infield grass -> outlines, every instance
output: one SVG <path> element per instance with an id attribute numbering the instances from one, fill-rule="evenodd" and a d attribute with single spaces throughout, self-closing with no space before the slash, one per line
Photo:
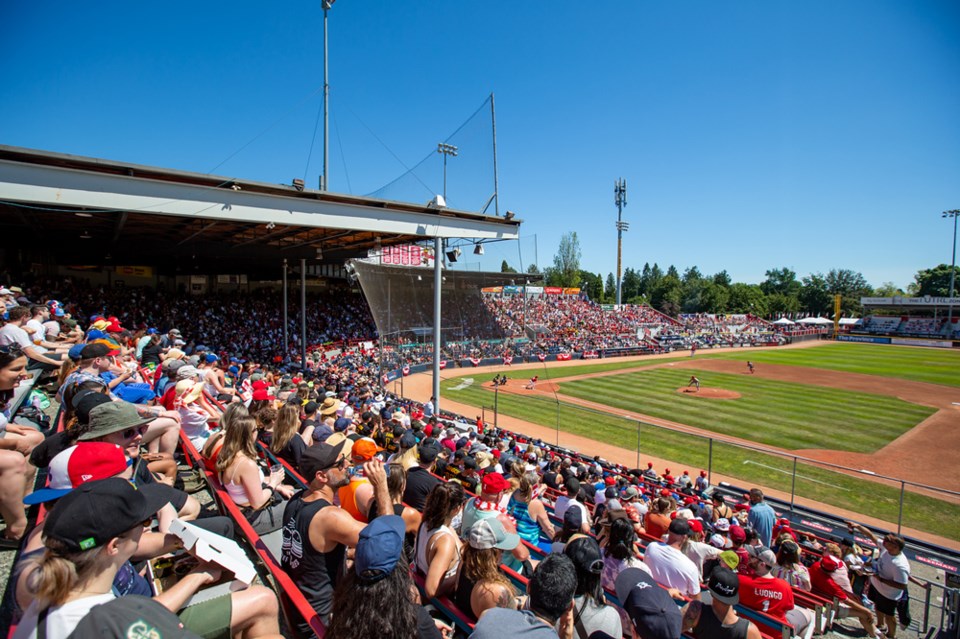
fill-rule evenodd
<path id="1" fill-rule="evenodd" d="M 560 380 L 560 393 L 566 395 L 703 429 L 790 450 L 827 449 L 868 453 L 875 452 L 934 413 L 935 409 L 884 396 L 773 380 L 751 376 L 735 375 L 689 369 L 658 368 L 565 382 Z M 740 399 L 722 400 L 698 397 L 695 393 L 676 393 L 677 387 L 686 385 L 689 375 L 696 375 L 705 386 L 735 391 L 741 394 Z"/>
<path id="2" fill-rule="evenodd" d="M 735 360 L 808 367 L 875 375 L 883 377 L 908 380 L 953 386 L 960 386 L 960 349 L 950 349 L 835 342 L 806 348 L 730 350 L 715 355 L 704 352 L 704 356 Z"/>
<path id="3" fill-rule="evenodd" d="M 637 450 L 639 432 L 639 452 L 671 460 L 693 471 L 710 467 L 712 471 L 741 480 L 747 484 L 773 488 L 789 493 L 794 461 L 792 457 L 761 453 L 734 445 L 714 442 L 711 465 L 709 441 L 705 438 L 624 419 L 615 415 L 538 397 L 500 393 L 498 399 L 499 413 L 550 428 L 554 428 L 629 450 Z M 815 465 L 799 462 L 797 466 L 796 495 L 895 523 L 898 519 L 900 490 L 897 485 L 862 479 Z M 903 525 L 956 540 L 960 539 L 960 506 L 908 491 L 904 495 Z M 493 405 L 493 392 L 476 384 L 452 391 L 463 380 L 453 379 L 443 381 L 443 394 L 450 399 L 479 407 Z"/>

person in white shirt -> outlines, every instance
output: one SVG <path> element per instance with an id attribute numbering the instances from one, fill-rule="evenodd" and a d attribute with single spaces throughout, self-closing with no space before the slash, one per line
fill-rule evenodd
<path id="1" fill-rule="evenodd" d="M 591 529 L 591 521 L 590 514 L 586 506 L 577 499 L 580 489 L 580 481 L 572 476 L 566 479 L 564 483 L 566 494 L 558 497 L 554 509 L 554 514 L 556 518 L 563 520 L 566 511 L 570 508 L 577 508 L 581 510 L 581 531 L 585 534 L 589 534 Z"/>
<path id="2" fill-rule="evenodd" d="M 886 626 L 885 634 L 888 639 L 894 639 L 897 627 L 897 604 L 902 597 L 906 596 L 910 577 L 910 565 L 903 552 L 906 543 L 903 537 L 890 533 L 886 534 L 882 541 L 869 529 L 859 524 L 847 522 L 849 528 L 860 532 L 869 537 L 876 546 L 881 549 L 880 556 L 876 563 L 876 573 L 870 577 L 869 599 L 874 603 L 879 626 Z"/>
<path id="3" fill-rule="evenodd" d="M 18 345 L 29 360 L 28 370 L 57 370 L 61 365 L 62 353 L 51 353 L 41 346 L 34 343 L 24 327 L 30 318 L 30 308 L 18 306 L 8 310 L 8 322 L 0 330 L 0 346 Z"/>
<path id="4" fill-rule="evenodd" d="M 666 543 L 654 542 L 648 545 L 644 557 L 644 561 L 655 581 L 667 588 L 675 588 L 685 595 L 696 599 L 700 599 L 700 575 L 696 565 L 693 561 L 683 554 L 680 548 L 689 535 L 690 529 L 688 521 L 679 518 L 670 523 Z"/>

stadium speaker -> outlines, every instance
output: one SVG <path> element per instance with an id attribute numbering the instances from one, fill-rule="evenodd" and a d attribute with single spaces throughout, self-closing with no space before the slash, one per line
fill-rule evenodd
<path id="1" fill-rule="evenodd" d="M 473 252 L 475 255 L 484 255 L 484 250 L 482 245 L 478 243 L 479 244 L 476 244 L 474 249 Z"/>
<path id="2" fill-rule="evenodd" d="M 461 249 L 458 247 L 446 252 L 446 255 L 450 263 L 456 263 L 461 254 Z"/>

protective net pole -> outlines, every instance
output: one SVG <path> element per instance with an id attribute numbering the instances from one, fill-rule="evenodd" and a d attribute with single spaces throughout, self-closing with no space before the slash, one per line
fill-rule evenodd
<path id="1" fill-rule="evenodd" d="M 433 324 L 434 328 L 433 341 L 433 392 L 435 413 L 439 413 L 440 407 L 440 358 L 441 338 L 440 334 L 441 326 L 441 289 L 442 279 L 441 270 L 442 240 L 438 235 L 434 240 L 434 295 Z"/>

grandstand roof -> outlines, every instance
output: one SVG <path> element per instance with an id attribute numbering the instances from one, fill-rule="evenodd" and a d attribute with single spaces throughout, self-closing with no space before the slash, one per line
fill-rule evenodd
<path id="1" fill-rule="evenodd" d="M 426 240 L 435 237 L 482 240 L 517 239 L 521 221 L 464 211 L 298 188 L 291 185 L 265 183 L 0 145 L 0 248 L 23 254 L 26 262 L 90 265 L 109 258 L 113 264 L 148 265 L 172 272 L 184 262 L 197 272 L 274 273 L 283 257 L 294 261 L 304 257 L 316 264 L 318 249 L 322 251 L 322 262 L 341 264 L 347 259 L 366 256 L 371 249 Z"/>
<path id="2" fill-rule="evenodd" d="M 892 308 L 905 310 L 928 311 L 942 310 L 951 306 L 960 308 L 960 297 L 938 297 L 926 295 L 915 297 L 904 296 L 882 297 L 861 297 L 860 300 L 865 309 L 874 308 Z"/>

